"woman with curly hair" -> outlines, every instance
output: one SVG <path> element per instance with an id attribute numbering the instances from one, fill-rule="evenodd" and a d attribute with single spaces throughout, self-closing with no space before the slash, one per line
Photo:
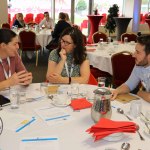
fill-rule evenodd
<path id="1" fill-rule="evenodd" d="M 80 30 L 76 28 L 72 27 L 68 27 L 70 28 L 65 29 L 61 35 L 59 41 L 59 47 L 51 52 L 49 57 L 48 68 L 46 77 L 49 82 L 52 83 L 65 83 L 63 84 L 72 83 L 80 83 L 84 84 L 89 82 L 88 81 L 90 74 L 90 68 L 89 61 L 87 57 L 86 50 L 83 43 L 83 36 Z"/>

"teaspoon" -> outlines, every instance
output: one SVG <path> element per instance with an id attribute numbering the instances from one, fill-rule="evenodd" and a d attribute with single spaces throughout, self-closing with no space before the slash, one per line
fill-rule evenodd
<path id="1" fill-rule="evenodd" d="M 131 118 L 124 113 L 123 109 L 119 108 L 118 107 L 117 112 L 124 115 L 130 120 L 133 120 Z"/>

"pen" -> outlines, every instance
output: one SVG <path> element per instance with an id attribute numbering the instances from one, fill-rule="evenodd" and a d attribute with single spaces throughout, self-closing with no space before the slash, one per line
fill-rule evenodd
<path id="1" fill-rule="evenodd" d="M 29 125 L 36 120 L 34 117 L 30 120 L 30 121 L 17 129 L 16 132 L 18 132 L 24 128 Z"/>
<path id="2" fill-rule="evenodd" d="M 32 138 L 30 139 L 22 139 L 22 142 L 26 142 L 39 141 L 48 141 L 51 140 L 49 141 L 54 140 L 58 140 L 58 138 Z"/>
<path id="3" fill-rule="evenodd" d="M 71 115 L 64 115 L 62 116 L 55 117 L 53 118 L 48 118 L 44 120 L 47 121 L 58 119 L 68 117 Z"/>

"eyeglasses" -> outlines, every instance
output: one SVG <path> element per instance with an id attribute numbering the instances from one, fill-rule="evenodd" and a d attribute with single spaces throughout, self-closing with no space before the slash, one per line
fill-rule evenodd
<path id="1" fill-rule="evenodd" d="M 61 41 L 61 45 L 63 42 L 65 46 L 67 46 L 71 44 L 73 44 L 69 42 L 62 39 L 61 39 L 60 43 Z"/>

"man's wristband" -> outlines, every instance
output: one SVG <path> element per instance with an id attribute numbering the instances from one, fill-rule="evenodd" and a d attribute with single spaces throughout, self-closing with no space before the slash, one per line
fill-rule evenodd
<path id="1" fill-rule="evenodd" d="M 71 77 L 69 77 L 69 84 L 71 84 Z"/>

